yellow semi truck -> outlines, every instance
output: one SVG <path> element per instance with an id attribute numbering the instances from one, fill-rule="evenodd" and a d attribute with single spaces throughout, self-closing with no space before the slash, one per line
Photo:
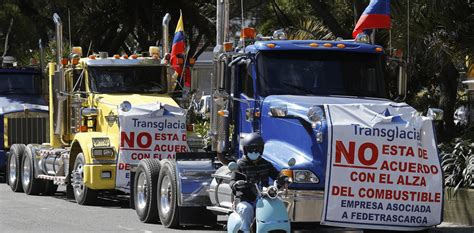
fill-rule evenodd
<path id="1" fill-rule="evenodd" d="M 56 25 L 57 49 L 57 61 L 49 63 L 49 143 L 24 145 L 16 144 L 24 150 L 13 150 L 9 155 L 10 176 L 15 176 L 10 186 L 22 187 L 25 193 L 30 195 L 55 193 L 58 185 L 66 185 L 68 195 L 73 195 L 78 204 L 93 204 L 99 191 L 116 189 L 116 169 L 129 170 L 129 165 L 119 163 L 120 140 L 119 111 L 125 112 L 136 106 L 147 104 L 158 108 L 177 107 L 176 102 L 167 94 L 169 87 L 166 74 L 168 66 L 166 62 L 160 58 L 159 47 L 150 47 L 149 56 L 126 55 L 122 56 L 116 55 L 110 57 L 105 53 L 83 57 L 81 47 L 74 47 L 67 58 L 62 58 L 62 24 L 59 16 L 54 14 L 53 19 Z"/>

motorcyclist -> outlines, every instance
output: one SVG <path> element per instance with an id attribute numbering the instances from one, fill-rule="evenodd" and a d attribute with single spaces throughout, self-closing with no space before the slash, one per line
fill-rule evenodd
<path id="1" fill-rule="evenodd" d="M 260 187 L 267 187 L 269 184 L 269 178 L 276 180 L 278 177 L 279 173 L 271 163 L 262 158 L 262 154 L 264 149 L 264 142 L 262 137 L 257 133 L 251 133 L 244 138 L 241 142 L 244 156 L 237 161 L 238 169 L 232 172 L 230 186 L 235 196 L 235 200 L 234 204 L 235 210 L 240 216 L 242 222 L 240 230 L 244 232 L 250 232 L 251 225 L 253 221 L 255 213 L 255 205 L 258 192 L 256 189 L 255 184 L 256 184 Z M 286 179 L 281 176 L 278 183 L 281 183 Z"/>

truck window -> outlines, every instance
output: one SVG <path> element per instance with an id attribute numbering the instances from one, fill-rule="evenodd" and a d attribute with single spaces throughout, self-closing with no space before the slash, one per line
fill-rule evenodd
<path id="1" fill-rule="evenodd" d="M 163 74 L 164 66 L 133 66 L 111 67 L 113 66 L 105 67 L 93 67 L 89 66 L 89 77 L 92 91 L 99 93 L 166 93 L 166 81 Z"/>
<path id="2" fill-rule="evenodd" d="M 254 88 L 252 76 L 249 73 L 247 69 L 246 65 L 241 65 L 240 68 L 240 78 L 242 81 L 242 93 L 246 95 L 246 96 L 250 98 L 254 98 Z"/>
<path id="3" fill-rule="evenodd" d="M 0 94 L 41 94 L 41 78 L 40 74 L 30 73 L 0 73 Z"/>
<path id="4" fill-rule="evenodd" d="M 258 65 L 258 86 L 259 92 L 262 96 L 275 95 L 331 95 L 362 96 L 369 97 L 386 98 L 384 75 L 382 69 L 382 64 L 380 55 L 363 53 L 332 51 L 266 51 L 259 54 L 257 59 Z"/>

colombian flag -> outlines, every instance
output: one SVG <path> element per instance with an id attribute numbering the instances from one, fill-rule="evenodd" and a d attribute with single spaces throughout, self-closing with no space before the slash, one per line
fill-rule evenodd
<path id="1" fill-rule="evenodd" d="M 390 0 L 370 0 L 368 7 L 364 11 L 358 21 L 354 29 L 352 34 L 354 38 L 365 29 L 383 28 L 387 29 L 391 28 L 390 13 Z"/>
<path id="2" fill-rule="evenodd" d="M 182 58 L 183 62 L 184 61 L 185 55 L 185 49 L 186 47 L 185 42 L 183 21 L 182 17 L 182 13 L 180 11 L 180 17 L 175 31 L 171 53 L 171 65 L 178 75 L 178 79 L 182 85 L 182 80 L 179 79 L 182 77 L 183 65 L 178 64 L 178 58 Z M 190 87 L 191 85 L 191 77 L 189 67 L 186 67 L 186 71 L 184 76 L 184 86 L 186 87 Z"/>

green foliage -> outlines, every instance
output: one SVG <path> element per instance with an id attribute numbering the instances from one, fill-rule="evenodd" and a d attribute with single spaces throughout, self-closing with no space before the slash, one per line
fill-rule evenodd
<path id="1" fill-rule="evenodd" d="M 445 176 L 444 182 L 450 192 L 450 195 L 454 196 L 459 188 L 467 188 L 471 187 L 474 182 L 474 144 L 471 140 L 464 138 L 457 138 L 452 142 L 439 145 L 441 161 L 441 165 Z"/>
<path id="2" fill-rule="evenodd" d="M 145 0 L 141 1 L 107 0 L 98 1 L 92 0 L 75 1 L 69 0 L 55 0 L 33 1 L 3 0 L 0 4 L 0 54 L 3 54 L 3 46 L 10 20 L 14 19 L 12 30 L 10 34 L 8 55 L 14 56 L 27 65 L 34 50 L 38 50 L 38 40 L 42 38 L 43 44 L 49 44 L 50 40 L 55 40 L 55 26 L 52 20 L 53 13 L 58 13 L 63 23 L 63 41 L 82 48 L 85 56 L 93 52 L 106 51 L 110 54 L 121 53 L 128 54 L 147 51 L 149 46 L 162 44 L 162 18 L 166 13 L 170 13 L 172 17 L 170 24 L 170 41 L 172 39 L 179 16 L 180 9 L 183 13 L 185 31 L 192 56 L 209 46 L 215 38 L 212 18 L 214 14 L 214 1 L 205 0 L 191 1 L 180 0 L 172 1 L 159 1 Z M 90 53 L 86 54 L 90 45 L 92 45 Z"/>

